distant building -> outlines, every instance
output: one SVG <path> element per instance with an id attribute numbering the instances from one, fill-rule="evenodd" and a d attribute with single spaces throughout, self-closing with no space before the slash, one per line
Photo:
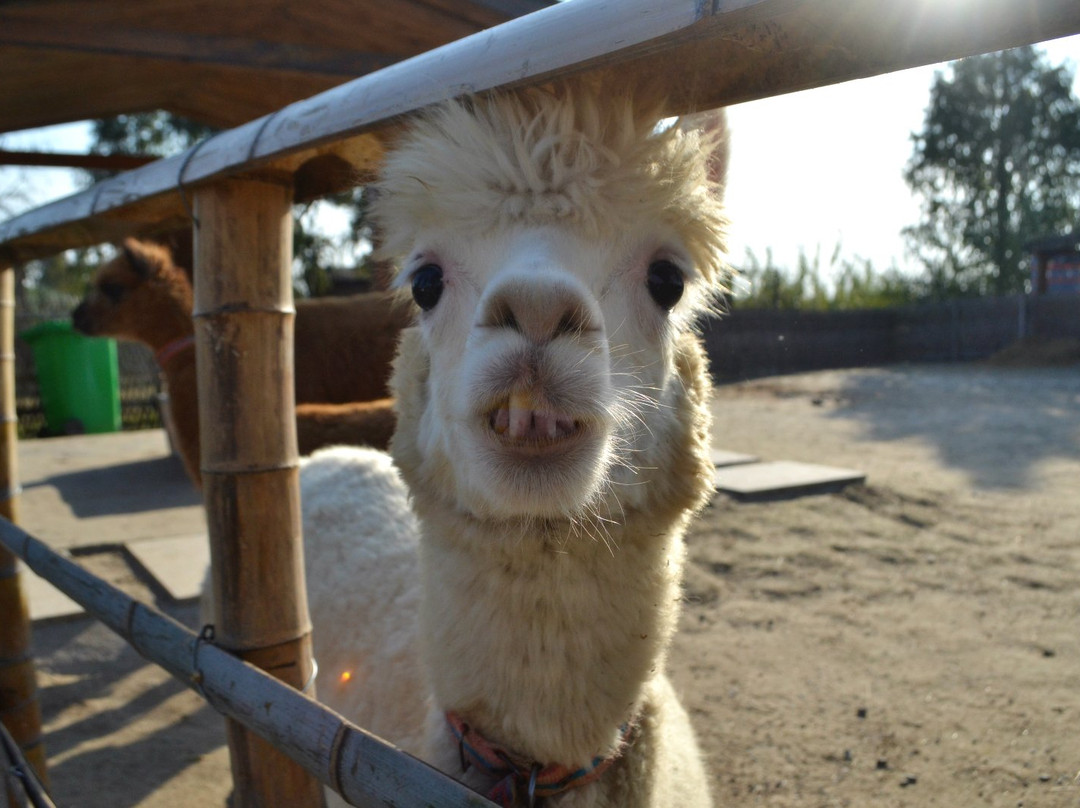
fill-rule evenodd
<path id="1" fill-rule="evenodd" d="M 1030 253 L 1031 291 L 1035 294 L 1080 294 L 1080 231 L 1075 231 L 1069 235 L 1046 237 L 1033 240 L 1023 245 Z"/>

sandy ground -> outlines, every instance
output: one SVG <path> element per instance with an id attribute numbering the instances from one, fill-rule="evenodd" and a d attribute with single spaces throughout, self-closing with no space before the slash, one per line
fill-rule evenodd
<path id="1" fill-rule="evenodd" d="M 768 379 L 717 388 L 714 444 L 760 456 L 858 468 L 868 473 L 867 483 L 835 494 L 747 505 L 718 496 L 689 532 L 685 615 L 668 665 L 700 733 L 714 777 L 714 801 L 725 806 L 1077 806 L 1080 802 L 1080 423 L 1080 370 L 936 366 L 825 372 Z M 67 806 L 206 806 L 223 804 L 230 788 L 222 722 L 189 691 L 136 656 L 105 630 L 84 619 L 35 628 L 54 796 Z M 152 600 L 157 594 L 118 556 L 98 555 L 93 562 L 105 577 Z M 172 608 L 172 613 L 194 626 L 194 608 Z"/>

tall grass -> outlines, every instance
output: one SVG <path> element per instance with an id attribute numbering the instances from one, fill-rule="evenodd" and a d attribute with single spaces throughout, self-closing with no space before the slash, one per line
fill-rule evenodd
<path id="1" fill-rule="evenodd" d="M 840 245 L 836 245 L 826 263 L 822 262 L 820 247 L 810 256 L 801 248 L 795 267 L 791 269 L 775 265 L 771 249 L 766 249 L 764 261 L 749 249 L 745 265 L 739 269 L 734 292 L 728 302 L 733 309 L 773 309 L 834 310 L 882 308 L 912 303 L 925 296 L 924 284 L 918 279 L 907 276 L 894 266 L 884 271 L 876 270 L 869 259 L 840 257 Z"/>

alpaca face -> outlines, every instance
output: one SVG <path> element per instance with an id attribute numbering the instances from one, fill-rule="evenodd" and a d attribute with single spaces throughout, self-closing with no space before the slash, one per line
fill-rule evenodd
<path id="1" fill-rule="evenodd" d="M 96 273 L 84 298 L 71 314 L 74 329 L 90 336 L 108 336 L 153 344 L 156 331 L 164 327 L 161 315 L 163 306 L 170 310 L 183 301 L 176 299 L 177 294 L 183 295 L 190 313 L 190 287 L 186 284 L 175 284 L 161 277 L 163 267 L 172 266 L 167 251 L 161 247 L 129 240 L 117 256 L 102 266 Z M 170 317 L 167 322 L 170 326 L 174 318 Z M 173 270 L 178 276 L 181 270 Z"/>
<path id="2" fill-rule="evenodd" d="M 658 227 L 616 241 L 591 241 L 569 228 L 520 227 L 486 234 L 434 231 L 423 236 L 404 267 L 400 283 L 411 288 L 421 310 L 419 322 L 429 367 L 425 405 L 417 440 L 423 454 L 444 460 L 453 470 L 454 497 L 471 512 L 486 517 L 575 517 L 614 493 L 632 497 L 638 468 L 655 464 L 650 457 L 669 429 L 672 410 L 664 406 L 674 380 L 671 336 L 679 319 L 683 287 L 695 284 L 695 274 L 682 246 Z"/>
<path id="3" fill-rule="evenodd" d="M 710 166 L 709 137 L 677 128 L 656 129 L 659 106 L 589 87 L 561 87 L 448 104 L 418 122 L 388 156 L 371 210 L 383 239 L 384 253 L 400 257 L 399 287 L 410 291 L 420 310 L 419 340 L 407 339 L 398 363 L 399 429 L 394 452 L 419 500 L 435 489 L 443 500 L 476 516 L 500 519 L 619 518 L 621 510 L 643 504 L 649 484 L 674 462 L 671 446 L 684 445 L 695 428 L 685 417 L 686 391 L 699 383 L 689 376 L 682 339 L 724 277 L 721 255 L 725 223 Z"/>

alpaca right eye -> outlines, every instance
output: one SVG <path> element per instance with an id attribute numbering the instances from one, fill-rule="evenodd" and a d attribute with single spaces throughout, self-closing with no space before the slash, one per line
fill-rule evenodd
<path id="1" fill-rule="evenodd" d="M 426 312 L 432 310 L 440 299 L 444 287 L 442 268 L 435 264 L 427 264 L 420 267 L 412 276 L 412 296 L 419 307 Z"/>

